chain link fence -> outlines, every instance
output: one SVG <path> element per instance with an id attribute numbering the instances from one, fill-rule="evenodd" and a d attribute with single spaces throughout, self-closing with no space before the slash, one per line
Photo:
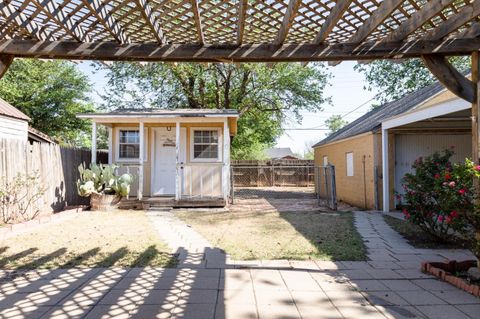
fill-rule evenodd
<path id="1" fill-rule="evenodd" d="M 244 199 L 270 198 L 279 199 L 317 199 L 319 205 L 328 207 L 336 210 L 335 184 L 334 166 L 316 167 L 309 161 L 304 165 L 277 165 L 273 164 L 251 165 L 232 165 L 231 180 L 232 185 L 231 192 L 232 204 L 237 198 Z"/>

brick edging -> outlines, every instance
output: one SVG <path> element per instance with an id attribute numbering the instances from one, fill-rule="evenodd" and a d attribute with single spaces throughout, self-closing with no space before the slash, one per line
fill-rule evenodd
<path id="1" fill-rule="evenodd" d="M 24 222 L 14 224 L 10 224 L 0 227 L 0 241 L 20 234 L 29 232 L 37 229 L 41 227 L 45 224 L 54 223 L 69 219 L 73 217 L 77 214 L 84 211 L 88 206 L 74 206 L 72 207 L 66 207 L 66 209 L 60 212 L 56 213 L 46 216 L 40 216 L 32 220 Z"/>
<path id="2" fill-rule="evenodd" d="M 464 279 L 456 276 L 452 273 L 459 271 L 467 271 L 468 269 L 477 265 L 477 262 L 474 260 L 470 260 L 459 262 L 454 260 L 446 263 L 444 262 L 422 262 L 422 272 L 430 274 L 438 278 L 443 281 L 447 282 L 458 288 L 467 292 L 477 297 L 480 297 L 480 285 L 470 283 Z"/>

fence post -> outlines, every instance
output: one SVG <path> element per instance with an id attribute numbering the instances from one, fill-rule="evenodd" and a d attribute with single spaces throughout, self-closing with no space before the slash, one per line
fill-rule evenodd
<path id="1" fill-rule="evenodd" d="M 332 209 L 336 211 L 337 209 L 336 189 L 336 185 L 335 170 L 335 166 L 331 165 L 331 191 L 332 205 Z"/>

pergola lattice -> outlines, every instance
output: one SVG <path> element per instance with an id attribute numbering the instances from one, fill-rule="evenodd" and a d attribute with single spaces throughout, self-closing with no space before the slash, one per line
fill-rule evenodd
<path id="1" fill-rule="evenodd" d="M 395 59 L 421 57 L 426 65 L 445 86 L 458 96 L 472 103 L 473 160 L 479 162 L 480 129 L 478 124 L 480 97 L 480 65 L 478 51 L 480 47 L 480 0 L 0 0 L 0 77 L 4 74 L 14 57 L 30 57 L 62 59 L 201 62 L 238 62 L 325 61 Z M 447 55 L 472 55 L 472 79 L 467 79 L 447 62 Z M 388 131 L 383 138 L 388 145 Z M 383 187 L 388 187 L 388 180 Z"/>

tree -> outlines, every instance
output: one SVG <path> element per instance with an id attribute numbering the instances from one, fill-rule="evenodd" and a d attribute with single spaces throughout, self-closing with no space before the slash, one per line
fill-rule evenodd
<path id="1" fill-rule="evenodd" d="M 103 96 L 104 102 L 102 107 L 110 110 L 114 108 L 188 108 L 237 109 L 240 115 L 238 134 L 232 142 L 232 157 L 237 159 L 256 158 L 261 157 L 264 149 L 273 145 L 276 138 L 282 134 L 281 126 L 287 115 L 301 121 L 301 110 L 320 111 L 323 103 L 329 102 L 323 91 L 327 83 L 328 75 L 323 64 L 313 64 L 307 67 L 292 63 L 279 63 L 272 67 L 260 63 L 232 64 L 217 63 L 213 64 L 197 63 L 151 63 L 143 64 L 121 62 L 108 66 L 107 73 L 109 89 Z"/>
<path id="2" fill-rule="evenodd" d="M 34 59 L 16 59 L 0 81 L 0 96 L 8 102 L 26 114 L 31 118 L 31 126 L 49 135 L 64 144 L 77 145 L 82 145 L 86 139 L 86 134 L 90 129 L 88 122 L 77 118 L 75 114 L 94 110 L 93 105 L 89 99 L 90 85 L 86 76 L 79 71 L 73 63 L 64 61 L 46 61 Z"/>
<path id="3" fill-rule="evenodd" d="M 384 60 L 377 60 L 367 64 L 357 64 L 354 68 L 365 75 L 367 83 L 366 89 L 370 90 L 374 89 L 378 89 L 377 99 L 382 103 L 396 100 L 419 89 L 434 83 L 436 79 L 426 67 L 420 59 L 408 59 L 401 63 Z M 470 59 L 467 57 L 451 57 L 450 62 L 462 72 L 466 72 L 470 66 Z"/>
<path id="4" fill-rule="evenodd" d="M 336 132 L 349 123 L 344 119 L 343 119 L 341 115 L 332 115 L 332 116 L 328 118 L 325 122 L 328 127 L 328 129 L 331 131 L 327 134 L 329 135 L 332 134 Z"/>

